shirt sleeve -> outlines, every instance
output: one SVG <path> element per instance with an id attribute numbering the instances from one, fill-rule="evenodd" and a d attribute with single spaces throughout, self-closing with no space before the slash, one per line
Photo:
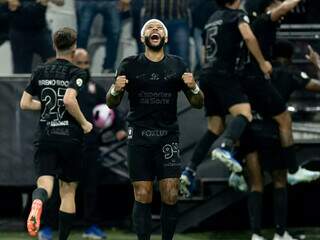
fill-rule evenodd
<path id="1" fill-rule="evenodd" d="M 89 79 L 88 73 L 85 71 L 79 68 L 76 67 L 72 69 L 71 70 L 69 74 L 69 84 L 68 88 L 71 88 L 77 91 L 77 93 L 86 85 Z"/>
<path id="2" fill-rule="evenodd" d="M 31 75 L 29 82 L 26 88 L 25 89 L 26 92 L 33 96 L 37 95 L 38 85 L 38 80 L 37 82 L 38 78 L 37 80 L 38 71 L 36 69 Z"/>
<path id="3" fill-rule="evenodd" d="M 250 20 L 247 14 L 243 11 L 239 11 L 237 16 L 238 20 L 238 24 L 245 23 L 250 24 Z"/>

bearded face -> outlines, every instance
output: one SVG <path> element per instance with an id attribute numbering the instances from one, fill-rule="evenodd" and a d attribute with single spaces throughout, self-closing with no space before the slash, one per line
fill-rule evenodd
<path id="1" fill-rule="evenodd" d="M 149 36 L 145 36 L 145 43 L 147 47 L 153 51 L 157 52 L 161 50 L 163 47 L 165 43 L 165 36 L 161 37 L 160 34 L 156 33 L 154 33 Z"/>
<path id="2" fill-rule="evenodd" d="M 161 51 L 164 45 L 167 41 L 166 33 L 163 25 L 162 24 L 155 21 L 156 22 L 150 22 L 145 28 L 144 36 L 142 40 L 145 45 L 151 50 L 156 52 Z"/>

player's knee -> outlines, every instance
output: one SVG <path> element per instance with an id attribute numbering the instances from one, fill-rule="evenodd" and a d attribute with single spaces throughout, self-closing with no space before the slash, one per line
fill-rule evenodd
<path id="1" fill-rule="evenodd" d="M 250 187 L 251 192 L 263 192 L 263 185 L 261 184 L 255 184 L 251 185 L 251 189 Z"/>
<path id="2" fill-rule="evenodd" d="M 273 118 L 277 121 L 278 125 L 279 123 L 279 128 L 284 130 L 289 129 L 291 130 L 292 121 L 290 113 L 286 111 L 287 112 L 284 112 L 280 114 Z"/>
<path id="3" fill-rule="evenodd" d="M 140 187 L 135 187 L 134 190 L 135 200 L 142 203 L 151 203 L 152 201 L 152 190 L 151 188 L 139 186 Z"/>
<path id="4" fill-rule="evenodd" d="M 174 188 L 168 188 L 167 190 L 161 193 L 161 198 L 162 202 L 163 202 L 169 205 L 172 205 L 176 203 L 178 199 L 178 189 Z"/>
<path id="5" fill-rule="evenodd" d="M 282 188 L 286 187 L 287 179 L 287 173 L 286 175 L 287 171 L 285 170 L 277 170 L 273 171 L 273 172 L 272 176 L 274 188 Z"/>
<path id="6" fill-rule="evenodd" d="M 65 183 L 64 183 L 60 185 L 60 190 L 59 190 L 61 198 L 74 198 L 74 197 L 76 193 L 76 186 L 71 184 Z"/>

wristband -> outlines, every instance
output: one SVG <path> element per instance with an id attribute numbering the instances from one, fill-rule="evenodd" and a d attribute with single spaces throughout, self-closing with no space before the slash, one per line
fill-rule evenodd
<path id="1" fill-rule="evenodd" d="M 196 83 L 196 87 L 194 89 L 190 89 L 192 93 L 196 95 L 197 94 L 200 92 L 200 89 L 198 85 Z"/>
<path id="2" fill-rule="evenodd" d="M 116 91 L 114 85 L 111 89 L 110 94 L 115 97 L 115 96 L 119 95 L 119 92 Z"/>

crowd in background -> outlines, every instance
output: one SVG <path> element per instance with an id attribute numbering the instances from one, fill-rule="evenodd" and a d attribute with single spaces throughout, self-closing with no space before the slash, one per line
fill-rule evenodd
<path id="1" fill-rule="evenodd" d="M 154 18 L 160 19 L 165 23 L 168 28 L 169 34 L 169 44 L 167 48 L 170 53 L 180 56 L 184 59 L 186 63 L 190 63 L 190 37 L 193 37 L 195 49 L 195 65 L 199 67 L 202 42 L 201 32 L 208 18 L 217 8 L 215 0 L 177 0 L 173 1 L 163 0 L 101 0 L 97 1 L 89 0 L 74 0 L 75 14 L 77 19 L 78 39 L 78 47 L 87 49 L 92 26 L 97 15 L 101 15 L 103 18 L 102 32 L 106 39 L 104 44 L 105 50 L 105 57 L 102 68 L 102 73 L 114 72 L 123 20 L 130 17 L 132 24 L 132 37 L 136 40 L 137 52 L 142 52 L 143 48 L 140 41 L 140 29 L 143 23 L 149 19 Z M 32 61 L 34 54 L 40 55 L 42 61 L 47 61 L 54 57 L 54 53 L 51 38 L 51 32 L 46 21 L 46 12 L 49 3 L 62 6 L 66 3 L 65 0 L 0 0 L 0 44 L 7 40 L 10 41 L 12 55 L 13 69 L 13 73 L 28 73 L 32 71 Z M 311 7 L 308 0 L 305 0 L 293 15 L 292 19 L 297 19 L 301 22 L 319 22 L 319 18 L 317 14 L 312 14 L 315 7 Z M 307 11 L 311 14 L 300 14 Z"/>

